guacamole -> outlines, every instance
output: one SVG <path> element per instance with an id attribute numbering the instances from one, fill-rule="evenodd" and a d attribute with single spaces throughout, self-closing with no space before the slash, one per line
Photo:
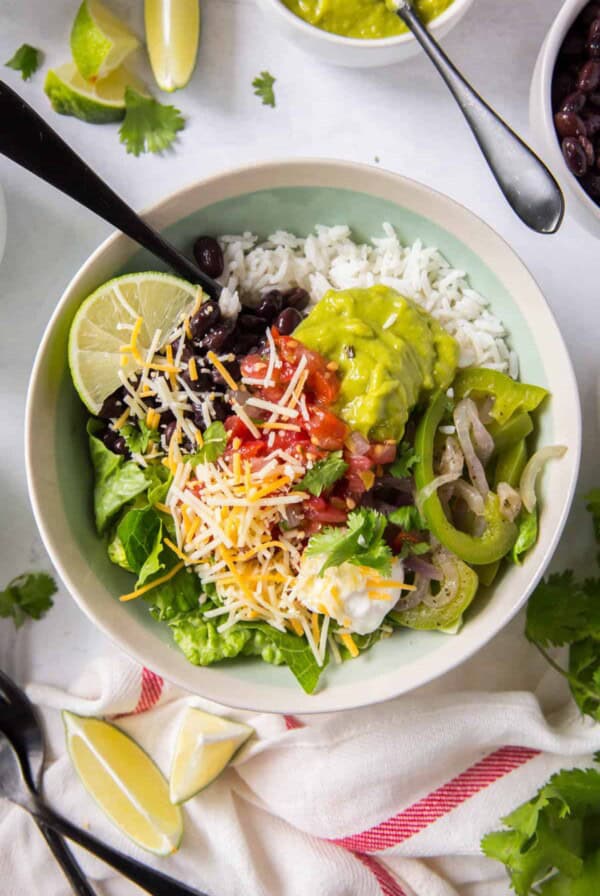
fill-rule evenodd
<path id="1" fill-rule="evenodd" d="M 400 440 L 403 436 L 406 422 L 413 407 L 435 389 L 447 389 L 454 379 L 459 352 L 457 343 L 428 313 L 393 289 L 380 284 L 369 288 L 329 291 L 294 332 L 294 338 L 338 364 L 341 386 L 336 412 L 353 429 L 373 441 Z"/>
<path id="2" fill-rule="evenodd" d="M 296 15 L 316 27 L 346 37 L 368 39 L 376 39 L 390 37 L 405 33 L 408 29 L 393 10 L 393 3 L 387 0 L 281 0 L 284 4 Z M 450 6 L 453 0 L 414 0 L 414 5 L 422 20 L 428 22 L 438 16 Z"/>

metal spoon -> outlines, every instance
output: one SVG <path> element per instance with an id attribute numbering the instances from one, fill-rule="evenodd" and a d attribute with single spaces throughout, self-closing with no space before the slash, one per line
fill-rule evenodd
<path id="1" fill-rule="evenodd" d="M 10 678 L 0 671 L 0 729 L 10 740 L 20 756 L 22 767 L 33 790 L 39 792 L 45 750 L 42 731 L 33 707 L 25 694 Z M 64 840 L 37 820 L 37 824 L 54 856 L 60 865 L 76 896 L 94 896 L 94 892 L 77 862 Z"/>
<path id="2" fill-rule="evenodd" d="M 418 17 L 410 0 L 397 0 L 397 14 L 413 34 L 444 80 L 463 113 L 496 180 L 511 207 L 526 225 L 537 232 L 551 234 L 558 230 L 564 214 L 564 197 L 553 175 L 539 158 L 506 123 L 502 120 L 470 85 L 456 68 Z"/>
<path id="3" fill-rule="evenodd" d="M 0 731 L 0 796 L 20 806 L 41 823 L 57 833 L 74 841 L 105 862 L 152 896 L 207 896 L 198 891 L 115 850 L 53 811 L 32 788 L 19 755 L 10 740 Z"/>
<path id="4" fill-rule="evenodd" d="M 221 285 L 202 271 L 190 260 L 135 213 L 62 139 L 23 99 L 0 80 L 0 152 L 86 207 L 137 242 L 164 262 L 183 278 L 202 285 L 212 298 L 218 298 L 222 289 Z"/>

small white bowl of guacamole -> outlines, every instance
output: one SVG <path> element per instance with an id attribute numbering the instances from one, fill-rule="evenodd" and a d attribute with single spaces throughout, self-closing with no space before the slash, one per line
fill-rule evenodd
<path id="1" fill-rule="evenodd" d="M 375 67 L 397 63 L 409 58 L 419 52 L 419 45 L 393 10 L 393 0 L 289 0 L 260 0 L 261 5 L 285 37 L 307 52 L 325 62 L 350 67 Z M 473 0 L 413 0 L 417 10 L 436 38 L 441 38 L 451 30 L 468 10 Z"/>

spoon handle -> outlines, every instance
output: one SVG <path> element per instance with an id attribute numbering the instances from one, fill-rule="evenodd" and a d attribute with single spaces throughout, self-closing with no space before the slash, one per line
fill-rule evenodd
<path id="1" fill-rule="evenodd" d="M 31 794 L 32 799 L 25 802 L 19 799 L 19 804 L 33 815 L 42 825 L 71 840 L 84 848 L 112 867 L 152 896 L 208 896 L 177 881 L 173 878 L 117 851 L 87 832 L 79 828 L 47 806 L 40 798 Z"/>
<path id="2" fill-rule="evenodd" d="M 4 123 L 0 129 L 0 152 L 83 205 L 134 240 L 164 262 L 178 274 L 188 280 L 202 285 L 213 298 L 218 297 L 222 286 L 205 274 L 191 261 L 137 215 L 66 143 L 23 99 L 0 80 L 0 119 Z"/>
<path id="3" fill-rule="evenodd" d="M 524 223 L 539 233 L 554 233 L 560 225 L 564 214 L 564 199 L 559 186 L 551 173 L 541 160 L 507 124 L 500 118 L 463 77 L 421 21 L 409 0 L 398 0 L 397 13 L 410 30 L 440 74 L 454 97 L 472 131 L 493 174 L 509 204 Z"/>
<path id="4" fill-rule="evenodd" d="M 68 881 L 75 896 L 95 896 L 94 892 L 84 875 L 71 851 L 61 836 L 48 828 L 40 821 L 36 819 L 37 824 L 51 851 Z"/>

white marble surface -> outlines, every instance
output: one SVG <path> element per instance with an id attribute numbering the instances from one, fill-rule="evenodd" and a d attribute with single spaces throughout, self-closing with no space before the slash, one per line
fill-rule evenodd
<path id="1" fill-rule="evenodd" d="M 204 19 L 199 65 L 190 85 L 174 99 L 189 119 L 175 153 L 162 158 L 127 156 L 113 126 L 96 127 L 53 114 L 43 93 L 43 70 L 25 85 L 14 71 L 2 69 L 1 77 L 13 86 L 136 208 L 143 208 L 192 180 L 227 167 L 268 158 L 319 155 L 375 163 L 423 181 L 461 201 L 495 227 L 521 255 L 539 281 L 557 317 L 574 362 L 584 409 L 584 449 L 581 489 L 598 481 L 595 399 L 600 329 L 600 245 L 568 216 L 559 234 L 550 238 L 531 234 L 508 209 L 445 89 L 423 58 L 383 70 L 353 71 L 318 65 L 284 43 L 250 0 L 202 0 Z M 0 583 L 27 569 L 50 567 L 37 533 L 27 497 L 23 451 L 23 428 L 27 382 L 36 348 L 54 305 L 73 273 L 110 230 L 108 226 L 4 158 L 0 158 L 0 179 L 6 194 L 8 225 L 6 253 L 0 267 L 0 324 L 4 342 L 0 358 L 1 427 L 0 504 L 3 520 L 0 553 Z M 486 97 L 527 137 L 527 104 L 530 77 L 542 38 L 561 4 L 559 0 L 476 0 L 470 13 L 444 42 L 449 52 Z M 10 622 L 0 620 L 0 664 L 22 681 L 34 679 L 67 684 L 87 660 L 107 649 L 107 644 L 62 588 L 46 620 L 24 627 L 16 634 Z M 0 60 L 8 59 L 23 41 L 45 50 L 44 70 L 68 57 L 68 35 L 77 0 L 0 0 Z M 573 514 L 556 562 L 576 565 L 592 553 L 589 529 L 581 506 Z M 277 108 L 262 107 L 252 92 L 251 79 L 264 68 L 276 75 Z M 142 2 L 113 3 L 140 26 Z"/>

